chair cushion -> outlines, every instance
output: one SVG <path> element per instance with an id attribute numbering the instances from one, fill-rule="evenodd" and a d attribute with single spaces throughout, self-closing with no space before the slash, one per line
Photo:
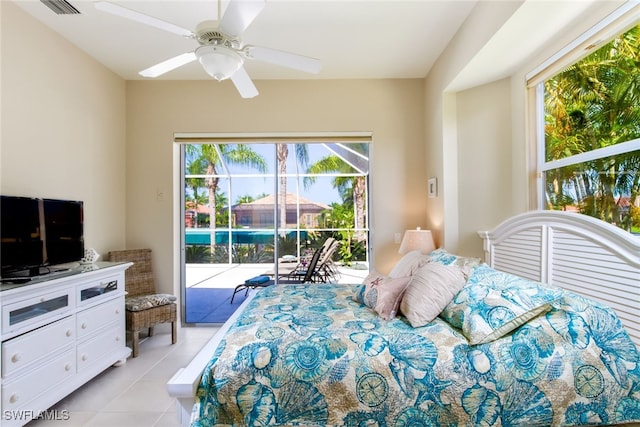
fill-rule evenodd
<path id="1" fill-rule="evenodd" d="M 151 295 L 146 295 L 127 297 L 125 299 L 125 304 L 126 310 L 131 311 L 140 311 L 172 303 L 177 300 L 176 296 L 169 294 L 149 294 Z"/>
<path id="2" fill-rule="evenodd" d="M 265 283 L 269 281 L 271 279 L 267 276 L 263 275 L 259 276 L 257 276 L 246 280 L 244 284 L 251 285 L 256 285 Z"/>

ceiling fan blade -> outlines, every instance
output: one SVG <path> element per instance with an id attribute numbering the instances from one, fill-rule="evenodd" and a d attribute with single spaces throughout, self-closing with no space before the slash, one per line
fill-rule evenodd
<path id="1" fill-rule="evenodd" d="M 194 52 L 188 52 L 166 60 L 146 69 L 139 72 L 140 76 L 154 78 L 166 73 L 186 64 L 196 60 L 196 56 Z"/>
<path id="2" fill-rule="evenodd" d="M 229 4 L 220 22 L 219 27 L 220 30 L 232 36 L 239 36 L 244 32 L 264 8 L 266 4 L 264 0 L 230 0 Z"/>
<path id="3" fill-rule="evenodd" d="M 186 37 L 194 37 L 193 32 L 189 30 L 167 22 L 118 5 L 104 1 L 99 1 L 94 4 L 96 9 L 115 15 L 138 22 L 166 31 Z"/>
<path id="4" fill-rule="evenodd" d="M 244 67 L 240 67 L 230 78 L 238 91 L 243 98 L 252 98 L 258 95 L 258 91 Z"/>
<path id="5" fill-rule="evenodd" d="M 295 69 L 306 72 L 315 74 L 319 73 L 322 67 L 321 62 L 317 59 L 291 53 L 268 48 L 253 46 L 246 46 L 244 50 L 247 56 L 247 57 L 270 63 L 277 65 Z"/>

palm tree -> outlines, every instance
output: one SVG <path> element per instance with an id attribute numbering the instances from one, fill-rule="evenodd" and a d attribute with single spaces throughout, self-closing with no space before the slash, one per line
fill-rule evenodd
<path id="1" fill-rule="evenodd" d="M 198 207 L 200 203 L 204 201 L 203 196 L 198 193 L 201 188 L 201 179 L 197 178 L 185 178 L 185 185 L 192 190 L 193 194 L 192 198 L 186 197 L 193 202 L 195 213 L 194 229 L 198 227 Z M 189 155 L 186 160 L 187 164 L 186 168 L 188 175 L 199 175 L 203 173 L 206 166 L 204 160 L 200 157 L 195 157 Z"/>
<path id="2" fill-rule="evenodd" d="M 546 160 L 551 161 L 633 140 L 640 137 L 640 48 L 639 40 L 640 24 L 631 29 L 545 83 L 545 126 Z M 631 215 L 621 216 L 620 202 L 622 196 L 630 196 L 631 202 L 640 195 L 640 152 L 636 151 L 569 166 L 547 173 L 547 188 L 550 204 L 562 206 L 575 203 L 570 191 L 576 192 L 580 210 L 584 213 L 628 228 Z"/>
<path id="3" fill-rule="evenodd" d="M 250 167 L 266 174 L 267 166 L 265 159 L 246 144 L 209 144 L 195 145 L 186 145 L 187 155 L 199 158 L 202 163 L 205 167 L 205 185 L 208 190 L 208 201 L 211 236 L 211 248 L 212 254 L 215 249 L 215 233 L 217 212 L 216 195 L 220 178 L 218 169 L 222 166 L 222 162 Z"/>
<path id="4" fill-rule="evenodd" d="M 280 217 L 279 226 L 282 233 L 286 233 L 286 208 L 287 180 L 286 176 L 287 170 L 287 161 L 289 153 L 288 144 L 284 143 L 278 143 L 276 150 L 279 169 L 279 195 L 278 200 L 280 212 L 279 213 Z M 308 164 L 308 149 L 306 144 L 294 144 L 294 148 L 297 160 L 300 166 L 304 169 Z"/>
<path id="5" fill-rule="evenodd" d="M 221 188 L 216 188 L 216 194 L 215 198 L 216 202 L 216 217 L 215 226 L 229 226 L 229 216 L 224 213 L 225 208 L 228 208 L 229 204 L 229 200 L 226 194 L 219 189 Z"/>
<path id="6" fill-rule="evenodd" d="M 343 202 L 353 206 L 356 233 L 354 238 L 358 241 L 366 240 L 366 233 L 363 231 L 366 225 L 366 177 L 361 175 L 350 176 L 338 176 L 333 179 L 333 187 L 338 189 L 342 196 Z M 353 168 L 337 155 L 329 155 L 320 159 L 308 167 L 307 174 L 318 174 L 335 172 L 339 173 L 352 174 L 355 172 Z M 316 177 L 305 177 L 304 183 L 306 189 L 316 181 Z M 358 151 L 364 152 L 368 149 L 367 144 L 355 144 Z"/>
<path id="7" fill-rule="evenodd" d="M 240 196 L 236 199 L 236 204 L 250 203 L 256 200 L 255 199 L 253 196 L 246 194 L 248 195 Z"/>

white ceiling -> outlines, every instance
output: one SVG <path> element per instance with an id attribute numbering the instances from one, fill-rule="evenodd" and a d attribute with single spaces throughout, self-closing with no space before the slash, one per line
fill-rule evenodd
<path id="1" fill-rule="evenodd" d="M 242 37 L 243 43 L 283 50 L 320 59 L 323 65 L 321 73 L 314 75 L 248 59 L 245 66 L 252 79 L 288 79 L 423 78 L 477 3 L 489 0 L 267 0 L 266 6 Z M 57 15 L 38 0 L 14 0 L 19 6 L 126 80 L 144 79 L 137 72 L 171 57 L 194 50 L 198 46 L 195 40 L 189 39 L 97 10 L 89 0 L 67 0 L 80 11 L 81 15 Z M 462 88 L 507 76 L 530 55 L 568 26 L 598 0 L 505 0 L 520 3 L 518 9 L 458 76 L 452 87 Z M 111 2 L 192 30 L 202 21 L 217 18 L 218 4 L 215 0 L 120 0 Z M 168 80 L 211 80 L 196 61 L 157 78 Z M 221 8 L 223 14 L 229 0 L 222 0 Z"/>
<path id="2" fill-rule="evenodd" d="M 437 1 L 431 0 L 389 0 L 383 1 L 361 0 L 267 0 L 266 6 L 242 37 L 243 43 L 283 50 L 320 59 L 324 67 L 318 76 L 255 61 L 247 61 L 246 68 L 253 79 L 421 78 L 425 76 L 432 65 L 474 6 L 476 0 Z M 189 39 L 97 10 L 91 1 L 67 0 L 80 11 L 82 15 L 57 15 L 38 0 L 16 0 L 19 6 L 125 79 L 142 79 L 137 72 L 176 55 L 194 50 L 198 45 L 195 40 Z M 217 18 L 218 5 L 215 0 L 174 1 L 170 0 L 111 1 L 112 2 L 192 30 L 202 21 Z M 162 79 L 210 79 L 198 63 L 194 62 L 160 77 Z M 226 8 L 227 0 L 223 0 L 222 9 Z"/>

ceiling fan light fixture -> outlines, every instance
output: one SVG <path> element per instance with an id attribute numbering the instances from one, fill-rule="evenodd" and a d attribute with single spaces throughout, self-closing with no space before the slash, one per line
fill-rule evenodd
<path id="1" fill-rule="evenodd" d="M 195 51 L 195 55 L 205 70 L 210 76 L 219 81 L 230 78 L 243 64 L 243 57 L 233 50 L 223 46 L 214 46 L 208 45 L 198 47 Z"/>

